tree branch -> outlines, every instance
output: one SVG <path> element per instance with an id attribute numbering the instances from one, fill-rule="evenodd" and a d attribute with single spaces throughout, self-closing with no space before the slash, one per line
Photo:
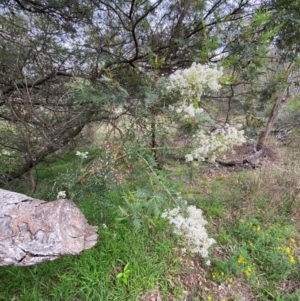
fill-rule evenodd
<path id="1" fill-rule="evenodd" d="M 47 76 L 38 79 L 34 81 L 28 82 L 24 80 L 21 81 L 13 84 L 5 89 L 2 90 L 2 94 L 5 95 L 6 95 L 14 91 L 15 90 L 25 88 L 32 88 L 43 84 L 49 80 L 54 78 L 57 76 L 63 76 L 70 77 L 74 76 L 72 74 L 61 71 L 55 71 L 53 72 Z"/>

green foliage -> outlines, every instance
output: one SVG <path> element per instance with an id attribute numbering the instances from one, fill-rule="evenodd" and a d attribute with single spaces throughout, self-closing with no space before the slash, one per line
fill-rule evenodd
<path id="1" fill-rule="evenodd" d="M 274 224 L 269 227 L 264 227 L 256 218 L 251 218 L 247 220 L 242 219 L 236 222 L 235 225 L 227 227 L 227 237 L 233 239 L 227 242 L 235 247 L 229 249 L 226 257 L 216 259 L 212 258 L 213 266 L 211 276 L 213 280 L 222 283 L 232 283 L 243 277 L 255 290 L 259 283 L 264 282 L 266 283 L 258 288 L 262 295 L 276 295 L 277 288 L 274 282 L 278 281 L 282 281 L 291 277 L 298 271 L 300 262 L 295 256 L 296 248 L 295 240 L 292 235 L 292 229 L 278 224 Z"/>
<path id="2" fill-rule="evenodd" d="M 65 188 L 73 200 L 84 214 L 90 223 L 99 227 L 99 243 L 93 248 L 75 256 L 66 256 L 52 262 L 48 262 L 32 267 L 19 268 L 13 267 L 2 267 L 0 271 L 0 300 L 7 300 L 13 299 L 22 301 L 59 300 L 101 300 L 105 301 L 118 300 L 136 300 L 140 294 L 161 284 L 161 294 L 167 297 L 171 292 L 167 279 L 178 272 L 178 261 L 175 249 L 177 243 L 169 233 L 167 223 L 163 220 L 157 218 L 155 224 L 150 229 L 142 224 L 137 235 L 133 228 L 132 222 L 126 222 L 118 220 L 117 215 L 118 206 L 123 205 L 122 188 L 117 186 L 110 187 L 109 191 L 92 175 L 81 184 L 77 183 L 78 178 L 95 159 L 103 154 L 96 149 L 90 148 L 80 149 L 82 153 L 89 152 L 88 156 L 85 160 L 77 156 L 75 152 L 68 153 L 58 161 L 53 163 L 51 169 L 44 165 L 40 167 L 39 171 L 42 176 L 40 184 L 34 196 L 43 199 L 54 199 L 58 191 Z M 142 186 L 143 179 L 138 183 L 130 183 L 122 185 L 123 190 L 138 189 Z M 124 263 L 130 263 L 130 273 L 128 264 L 124 269 Z M 124 284 L 119 286 L 119 281 Z M 29 190 L 23 192 L 29 194 Z"/>
<path id="3" fill-rule="evenodd" d="M 193 260 L 200 268 L 206 283 L 215 282 L 230 286 L 234 289 L 245 286 L 262 300 L 297 300 L 299 292 L 295 290 L 292 294 L 283 293 L 279 288 L 280 283 L 288 278 L 292 281 L 298 281 L 299 260 L 297 224 L 291 221 L 299 207 L 297 195 L 298 172 L 299 166 L 282 169 L 256 172 L 228 172 L 224 175 L 215 168 L 211 170 L 217 174 L 208 177 L 205 166 L 196 167 L 192 182 L 187 175 L 187 165 L 180 162 L 169 164 L 166 169 L 157 170 L 150 151 L 141 148 L 131 149 L 132 162 L 137 164 L 120 185 L 105 186 L 92 172 L 80 185 L 77 180 L 94 165 L 106 167 L 98 163 L 99 158 L 105 159 L 106 152 L 97 148 L 84 148 L 79 150 L 83 154 L 88 153 L 87 159 L 76 155 L 76 151 L 70 152 L 51 164 L 51 169 L 44 164 L 39 170 L 41 182 L 34 197 L 53 199 L 64 183 L 73 199 L 88 219 L 90 223 L 99 227 L 99 241 L 97 246 L 78 255 L 65 257 L 33 267 L 18 268 L 14 267 L 3 267 L 0 272 L 0 300 L 68 300 L 74 299 L 85 300 L 136 300 L 147 291 L 158 287 L 163 299 L 168 301 L 174 297 L 179 298 L 184 289 L 179 281 L 173 284 L 178 275 L 189 275 L 185 260 Z M 210 235 L 217 240 L 210 257 L 211 265 L 207 267 L 204 262 L 187 254 L 183 256 L 179 255 L 180 239 L 173 236 L 166 220 L 159 218 L 161 211 L 180 203 L 184 199 L 202 209 L 209 223 L 208 228 Z M 199 290 L 190 293 L 200 300 L 207 297 L 207 292 Z M 113 152 L 120 149 L 110 148 L 109 161 L 114 157 Z M 120 208 L 127 210 L 120 219 Z"/>
<path id="4" fill-rule="evenodd" d="M 300 296 L 300 290 L 298 289 L 297 289 L 291 293 L 278 295 L 276 298 L 276 301 L 278 300 L 279 301 L 294 301 L 299 300 Z"/>
<path id="5" fill-rule="evenodd" d="M 90 104 L 100 106 L 100 105 L 107 109 L 106 110 L 108 113 L 113 105 L 117 105 L 124 102 L 124 101 L 128 96 L 128 92 L 124 88 L 120 86 L 119 82 L 115 81 L 110 77 L 105 76 L 107 75 L 102 75 L 97 85 L 86 79 L 79 77 L 74 77 L 71 82 L 67 84 L 68 87 L 72 89 L 72 90 L 68 97 L 68 102 L 73 104 L 77 102 L 87 105 Z M 103 110 L 102 114 L 106 112 Z"/>
<path id="6" fill-rule="evenodd" d="M 116 277 L 119 281 L 125 285 L 129 284 L 128 283 L 128 278 L 131 272 L 131 270 L 129 268 L 129 263 L 127 263 L 124 268 L 122 272 L 117 275 Z"/>
<path id="7" fill-rule="evenodd" d="M 84 3 L 76 1 L 43 1 L 38 4 L 33 1 L 20 2 L 10 1 L 0 4 L 0 80 L 1 84 L 0 139 L 0 158 L 1 174 L 14 171 L 41 158 L 42 162 L 31 175 L 38 184 L 33 196 L 47 200 L 55 199 L 59 191 L 65 191 L 68 198 L 73 199 L 90 221 L 100 227 L 99 245 L 75 257 L 67 257 L 38 266 L 22 269 L 11 267 L 3 268 L 0 273 L 0 300 L 137 300 L 139 293 L 158 286 L 167 301 L 172 275 L 178 274 L 178 247 L 176 239 L 169 235 L 168 225 L 159 218 L 163 211 L 180 203 L 179 187 L 187 202 L 195 204 L 204 211 L 224 256 L 212 258 L 211 280 L 229 283 L 240 279 L 265 298 L 288 300 L 299 295 L 297 290 L 289 296 L 277 293 L 277 283 L 287 277 L 297 280 L 298 254 L 292 242 L 294 228 L 290 224 L 291 216 L 298 211 L 298 170 L 291 169 L 265 175 L 269 185 L 260 178 L 244 173 L 229 176 L 205 178 L 206 165 L 188 167 L 173 159 L 183 157 L 185 149 L 170 146 L 168 139 L 177 135 L 194 133 L 200 122 L 203 126 L 229 122 L 232 114 L 246 117 L 248 124 L 246 130 L 250 136 L 257 136 L 263 125 L 258 117 L 269 114 L 276 97 L 287 87 L 290 76 L 298 73 L 287 72 L 282 62 L 298 61 L 299 1 L 271 0 L 255 6 L 242 1 L 230 2 L 181 1 L 177 2 L 129 1 L 88 1 Z M 222 80 L 223 89 L 219 95 L 205 90 L 203 105 L 207 113 L 199 119 L 174 120 L 168 106 L 180 100 L 180 92 L 165 94 L 164 81 L 173 70 L 190 66 L 195 61 L 203 63 L 220 61 L 226 74 Z M 111 125 L 116 134 L 114 143 L 101 146 L 101 150 L 81 149 L 89 152 L 88 158 L 79 157 L 73 152 L 65 153 L 64 148 L 86 125 L 94 121 Z M 294 96 L 285 108 L 288 121 L 299 119 L 299 96 Z M 7 188 L 29 194 L 29 178 L 7 184 Z M 59 160 L 54 156 L 40 157 L 45 150 L 59 154 Z M 155 151 L 165 160 L 161 163 L 154 158 Z M 297 128 L 293 126 L 292 131 L 296 138 Z M 192 100 L 195 107 L 199 106 L 198 100 Z M 156 22 L 158 14 L 163 22 Z"/>
<path id="8" fill-rule="evenodd" d="M 277 46 L 280 51 L 282 51 L 282 59 L 292 59 L 298 56 L 297 52 L 299 47 L 299 42 L 297 37 L 300 29 L 299 24 L 299 2 L 297 1 L 291 2 L 283 0 L 273 0 L 268 4 L 273 8 L 274 12 L 270 21 L 271 25 L 280 23 L 284 25 L 282 25 L 275 40 Z"/>
<path id="9" fill-rule="evenodd" d="M 34 267 L 17 268 L 13 267 L 2 267 L 0 273 L 0 299 L 9 301 L 13 298 L 24 301 L 55 300 L 69 300 L 73 299 L 86 300 L 101 300 L 105 301 L 116 300 L 136 300 L 138 294 L 149 288 L 154 288 L 159 280 L 167 286 L 163 294 L 168 294 L 167 276 L 177 272 L 176 254 L 172 250 L 173 242 L 162 232 L 157 236 L 156 230 L 151 234 L 145 228 L 138 236 L 129 228 L 123 226 L 116 229 L 110 220 L 106 230 L 99 223 L 101 240 L 96 247 L 79 255 L 63 257 L 53 262 L 44 263 Z M 130 262 L 131 269 L 130 280 L 126 287 L 117 283 L 116 275 L 122 271 L 122 262 Z M 145 249 L 149 250 L 146 257 Z"/>
<path id="10" fill-rule="evenodd" d="M 290 100 L 287 105 L 284 109 L 283 115 L 281 119 L 281 121 L 284 125 L 285 123 L 292 124 L 297 124 L 298 121 L 299 123 L 300 115 L 300 104 L 299 95 L 294 95 Z"/>
<path id="11" fill-rule="evenodd" d="M 272 279 L 276 280 L 285 279 L 297 268 L 296 260 L 293 255 L 295 244 L 295 239 L 291 237 L 291 229 L 283 227 L 282 225 L 278 224 L 273 225 L 268 228 L 263 228 L 255 218 L 249 221 L 243 220 L 237 223 L 234 230 L 236 239 L 239 241 L 249 242 L 243 246 L 243 249 L 257 269 L 267 279 Z"/>
<path id="12" fill-rule="evenodd" d="M 172 187 L 162 173 L 158 174 L 153 171 L 148 174 L 149 178 L 144 180 L 142 186 L 136 186 L 135 189 L 124 193 L 123 197 L 124 203 L 119 208 L 119 213 L 122 217 L 121 220 L 129 218 L 136 229 L 140 229 L 144 223 L 144 221 L 149 228 L 153 227 L 165 209 L 179 205 L 174 195 L 175 193 L 174 187 Z M 144 173 L 147 173 L 146 169 Z"/>

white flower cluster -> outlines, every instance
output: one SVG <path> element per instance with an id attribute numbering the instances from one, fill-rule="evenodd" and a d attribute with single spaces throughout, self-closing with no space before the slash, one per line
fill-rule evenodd
<path id="1" fill-rule="evenodd" d="M 169 76 L 167 85 L 166 89 L 170 91 L 179 91 L 183 101 L 191 102 L 193 99 L 199 100 L 203 92 L 204 87 L 208 87 L 212 90 L 217 91 L 221 87 L 218 82 L 221 77 L 223 73 L 221 69 L 213 68 L 209 66 L 193 63 L 191 67 L 186 69 L 181 70 L 177 70 Z"/>
<path id="2" fill-rule="evenodd" d="M 226 125 L 225 128 L 218 129 L 209 134 L 207 134 L 201 130 L 193 136 L 193 144 L 197 147 L 191 152 L 193 153 L 185 155 L 186 163 L 194 160 L 203 161 L 207 159 L 208 161 L 213 162 L 215 161 L 218 155 L 219 155 L 234 145 L 239 145 L 247 141 L 244 136 L 244 131 L 240 130 L 240 131 L 233 127 Z"/>
<path id="3" fill-rule="evenodd" d="M 5 155 L 3 156 L 8 156 L 12 154 L 13 152 L 6 150 L 2 149 L 4 150 L 0 151 L 0 156 Z"/>
<path id="4" fill-rule="evenodd" d="M 205 226 L 207 223 L 202 214 L 202 210 L 197 208 L 194 206 L 187 206 L 185 214 L 180 214 L 181 211 L 179 207 L 170 210 L 166 210 L 162 215 L 163 218 L 168 218 L 170 224 L 174 225 L 174 233 L 178 235 L 182 235 L 187 245 L 193 253 L 199 253 L 203 258 L 208 257 L 208 250 L 210 246 L 216 242 L 213 238 L 209 238 Z"/>
<path id="5" fill-rule="evenodd" d="M 4 150 L 0 150 L 0 159 L 3 155 L 3 157 L 12 156 L 15 154 L 15 151 L 8 150 L 2 149 Z"/>
<path id="6" fill-rule="evenodd" d="M 179 114 L 181 113 L 185 113 L 187 114 L 183 116 L 186 117 L 195 117 L 200 115 L 204 110 L 201 108 L 196 108 L 192 105 L 194 104 L 187 105 L 183 104 L 178 107 L 170 106 L 169 105 L 169 109 L 173 111 L 177 111 L 175 112 Z"/>
<path id="7" fill-rule="evenodd" d="M 199 64 L 193 63 L 191 67 L 187 69 L 175 71 L 168 79 L 167 90 L 172 91 L 177 91 L 180 93 L 183 103 L 178 107 L 170 106 L 170 110 L 174 111 L 179 114 L 184 114 L 183 118 L 190 117 L 197 117 L 204 112 L 202 108 L 195 108 L 192 102 L 195 100 L 199 101 L 205 87 L 208 87 L 212 90 L 218 90 L 221 86 L 217 83 L 223 74 L 222 70 Z M 189 154 L 185 156 L 186 161 L 190 162 L 194 160 L 202 161 L 207 160 L 214 162 L 216 157 L 234 145 L 242 144 L 246 141 L 243 130 L 242 132 L 233 127 L 226 125 L 224 128 L 216 130 L 210 134 L 206 134 L 203 130 L 199 130 L 192 138 L 192 143 L 196 148 Z"/>
<path id="8" fill-rule="evenodd" d="M 86 159 L 87 158 L 89 153 L 88 152 L 84 152 L 76 151 L 76 156 L 81 157 L 79 158 Z"/>
<path id="9" fill-rule="evenodd" d="M 65 199 L 66 197 L 66 191 L 59 191 L 56 198 L 59 199 Z"/>

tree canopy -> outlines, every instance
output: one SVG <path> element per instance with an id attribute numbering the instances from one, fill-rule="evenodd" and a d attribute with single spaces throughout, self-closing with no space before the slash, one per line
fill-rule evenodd
<path id="1" fill-rule="evenodd" d="M 122 114 L 135 115 L 137 107 L 148 108 L 153 113 L 154 106 L 163 107 L 165 103 L 152 93 L 158 78 L 166 77 L 177 69 L 189 67 L 194 62 L 204 64 L 218 64 L 226 68 L 223 92 L 216 96 L 207 96 L 209 100 L 228 109 L 228 115 L 233 105 L 246 111 L 258 104 L 257 100 L 263 95 L 272 99 L 272 95 L 277 93 L 271 74 L 264 77 L 265 82 L 261 85 L 261 76 L 267 74 L 267 68 L 274 56 L 294 60 L 298 50 L 298 40 L 296 40 L 298 4 L 287 1 L 218 0 L 214 1 L 198 0 L 179 1 L 165 0 L 150 1 L 146 0 L 65 0 L 61 1 L 55 0 L 5 0 L 0 5 L 0 131 L 1 161 L 6 166 L 1 172 L 1 184 L 17 178 L 45 159 L 47 155 L 60 149 L 69 143 L 91 122 L 113 123 L 120 116 L 114 112 L 119 105 L 126 107 Z M 293 50 L 294 55 L 286 57 L 285 52 Z"/>

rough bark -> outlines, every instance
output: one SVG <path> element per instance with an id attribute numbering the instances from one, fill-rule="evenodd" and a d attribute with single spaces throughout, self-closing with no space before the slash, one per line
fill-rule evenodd
<path id="1" fill-rule="evenodd" d="M 46 261 L 53 260 L 64 255 L 70 254 L 73 255 L 90 248 L 96 244 L 97 240 L 97 227 L 89 225 L 82 212 L 78 209 L 74 203 L 66 199 L 62 199 L 51 202 L 47 202 L 31 198 L 25 195 L 0 189 L 0 266 L 8 265 L 25 266 L 32 265 Z"/>

